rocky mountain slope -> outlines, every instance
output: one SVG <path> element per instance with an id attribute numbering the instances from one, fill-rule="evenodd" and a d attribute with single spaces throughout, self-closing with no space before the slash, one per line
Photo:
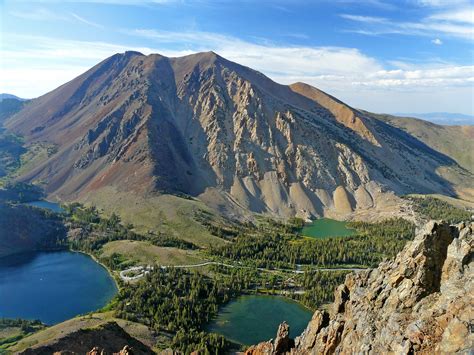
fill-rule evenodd
<path id="1" fill-rule="evenodd" d="M 345 216 L 356 210 L 384 209 L 390 203 L 397 208 L 397 198 L 391 194 L 422 193 L 440 193 L 455 196 L 458 190 L 472 181 L 472 175 L 457 165 L 454 160 L 430 147 L 405 131 L 354 109 L 313 87 L 300 83 L 289 86 L 277 84 L 260 73 L 227 60 L 211 52 L 176 58 L 169 58 L 156 54 L 146 56 L 136 52 L 126 52 L 108 58 L 80 76 L 30 103 L 5 123 L 9 131 L 23 135 L 28 143 L 45 141 L 55 145 L 58 152 L 21 176 L 20 180 L 41 182 L 50 196 L 65 200 L 84 199 L 107 187 L 112 187 L 118 192 L 144 196 L 154 192 L 185 192 L 226 213 L 238 214 L 242 211 L 266 212 L 282 216 L 298 215 L 307 217 L 334 213 Z"/>
<path id="2" fill-rule="evenodd" d="M 11 204 L 0 199 L 0 257 L 12 254 L 32 251 L 40 249 L 57 248 L 57 242 L 66 239 L 66 231 L 60 219 L 40 209 L 18 204 Z"/>
<path id="3" fill-rule="evenodd" d="M 389 115 L 375 114 L 366 112 L 366 114 L 384 121 L 407 132 L 434 149 L 453 158 L 461 166 L 472 173 L 474 173 L 474 126 L 466 125 L 462 126 L 458 125 L 442 125 L 436 124 L 419 119 L 410 117 L 401 117 Z"/>
<path id="4" fill-rule="evenodd" d="M 0 99 L 0 125 L 10 116 L 21 110 L 27 103 L 27 101 L 17 98 L 2 98 L 4 99 Z"/>
<path id="5" fill-rule="evenodd" d="M 330 313 L 323 311 L 316 311 L 306 330 L 294 340 L 288 338 L 288 324 L 282 324 L 274 341 L 259 344 L 248 349 L 246 354 L 348 354 L 357 353 L 380 354 L 390 353 L 399 354 L 450 354 L 460 352 L 468 352 L 474 348 L 474 336 L 472 332 L 472 326 L 474 319 L 474 273 L 473 252 L 474 244 L 473 233 L 474 223 L 451 226 L 430 221 L 417 235 L 414 241 L 408 244 L 396 259 L 382 263 L 376 269 L 353 273 L 347 276 L 344 284 L 338 287 Z"/>

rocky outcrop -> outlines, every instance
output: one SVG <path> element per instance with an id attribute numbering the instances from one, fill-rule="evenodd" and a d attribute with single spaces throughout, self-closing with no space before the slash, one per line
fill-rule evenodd
<path id="1" fill-rule="evenodd" d="M 81 329 L 65 335 L 61 338 L 55 340 L 48 344 L 43 344 L 29 348 L 19 354 L 46 354 L 77 355 L 81 354 L 96 355 L 130 355 L 153 354 L 154 352 L 146 345 L 131 336 L 126 332 L 115 322 L 109 322 L 94 328 L 86 329 Z"/>
<path id="2" fill-rule="evenodd" d="M 352 273 L 347 276 L 344 284 L 339 286 L 335 293 L 335 300 L 329 313 L 317 310 L 305 331 L 295 339 L 295 345 L 277 349 L 265 343 L 249 348 L 247 354 L 351 354 L 355 353 L 382 354 L 390 353 L 397 354 L 429 354 L 467 352 L 474 348 L 474 336 L 472 329 L 474 318 L 474 292 L 473 233 L 474 223 L 451 226 L 433 221 L 428 223 L 394 260 L 381 263 L 377 269 Z"/>
<path id="3" fill-rule="evenodd" d="M 249 348 L 246 352 L 247 355 L 256 355 L 263 354 L 267 355 L 272 354 L 281 354 L 294 347 L 295 343 L 294 340 L 289 337 L 289 325 L 284 321 L 279 327 L 277 332 L 277 336 L 273 342 L 272 340 L 257 345 Z"/>

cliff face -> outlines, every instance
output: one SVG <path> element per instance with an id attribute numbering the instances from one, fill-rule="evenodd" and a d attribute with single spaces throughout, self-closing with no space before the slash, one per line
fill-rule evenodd
<path id="1" fill-rule="evenodd" d="M 382 263 L 376 269 L 354 273 L 347 276 L 344 284 L 339 286 L 335 293 L 335 301 L 330 312 L 316 311 L 306 330 L 294 342 L 288 341 L 287 324 L 281 325 L 275 342 L 262 343 L 247 350 L 247 355 L 268 354 L 328 354 L 339 353 L 343 354 L 360 353 L 379 354 L 384 353 L 407 354 L 415 352 L 421 354 L 454 353 L 468 350 L 474 348 L 474 335 L 471 328 L 474 320 L 474 292 L 473 233 L 474 223 L 451 226 L 430 221 L 394 260 Z"/>
<path id="2" fill-rule="evenodd" d="M 86 196 L 106 186 L 114 186 L 117 190 L 145 195 L 154 191 L 181 191 L 198 197 L 215 208 L 217 196 L 234 208 L 280 215 L 320 216 L 329 211 L 345 214 L 387 205 L 387 191 L 402 194 L 415 192 L 454 194 L 453 179 L 463 172 L 452 159 L 434 150 L 407 133 L 350 107 L 321 91 L 305 84 L 281 85 L 253 70 L 231 62 L 211 52 L 170 59 L 156 54 L 146 56 L 135 52 L 113 55 L 70 82 L 31 102 L 22 110 L 7 121 L 6 129 L 25 136 L 27 142 L 46 141 L 56 144 L 58 152 L 22 176 L 22 180 L 43 182 L 49 194 L 64 200 L 72 200 Z M 438 174 L 440 167 L 451 166 L 450 181 Z"/>

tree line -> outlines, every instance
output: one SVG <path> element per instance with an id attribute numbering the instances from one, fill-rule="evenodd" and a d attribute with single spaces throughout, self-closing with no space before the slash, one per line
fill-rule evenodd
<path id="1" fill-rule="evenodd" d="M 426 218 L 430 219 L 447 221 L 449 223 L 457 223 L 465 221 L 469 221 L 471 219 L 472 211 L 471 212 L 465 209 L 456 207 L 449 203 L 433 197 L 425 196 L 427 197 L 409 197 L 409 200 L 413 202 L 414 210 Z"/>
<path id="2" fill-rule="evenodd" d="M 302 264 L 323 267 L 333 267 L 346 265 L 375 266 L 385 258 L 392 257 L 401 250 L 408 240 L 413 239 L 415 226 L 410 222 L 403 219 L 392 219 L 379 223 L 354 222 L 349 225 L 358 231 L 357 235 L 322 239 L 302 237 L 297 234 L 289 233 L 285 230 L 280 231 L 274 230 L 263 233 L 258 232 L 240 235 L 231 243 L 221 246 L 210 248 L 210 254 L 217 256 L 259 267 L 272 268 L 294 268 L 296 264 Z"/>

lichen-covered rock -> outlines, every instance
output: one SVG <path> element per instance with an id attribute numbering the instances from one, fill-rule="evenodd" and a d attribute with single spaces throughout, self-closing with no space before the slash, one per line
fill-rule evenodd
<path id="1" fill-rule="evenodd" d="M 294 347 L 287 351 L 288 354 L 351 354 L 356 353 L 383 354 L 387 353 L 402 354 L 416 353 L 423 354 L 452 353 L 468 351 L 474 349 L 474 336 L 470 329 L 474 321 L 474 304 L 473 223 L 453 226 L 432 221 L 428 223 L 394 260 L 381 263 L 377 269 L 353 273 L 347 276 L 344 284 L 338 287 L 335 293 L 335 300 L 329 316 L 326 312 L 316 311 L 306 330 L 296 339 Z M 274 350 L 264 354 L 275 354 Z"/>

